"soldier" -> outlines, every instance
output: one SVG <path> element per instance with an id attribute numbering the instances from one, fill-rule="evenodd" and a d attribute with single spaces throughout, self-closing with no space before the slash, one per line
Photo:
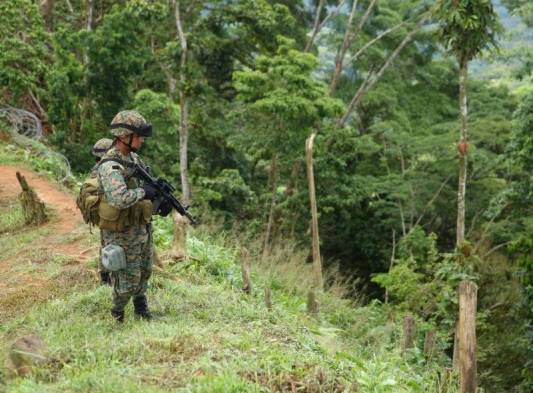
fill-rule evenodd
<path id="1" fill-rule="evenodd" d="M 97 164 L 105 154 L 112 146 L 114 140 L 107 138 L 102 138 L 97 141 L 94 145 L 92 149 L 92 155 L 95 157 Z M 101 257 L 99 261 L 99 271 L 100 281 L 101 285 L 107 285 L 111 286 L 111 279 L 110 272 L 105 269 L 102 264 Z M 91 177 L 97 178 L 97 165 L 91 170 Z M 101 245 L 104 246 L 103 241 L 103 236 L 100 232 Z M 101 252 L 98 254 L 101 256 Z"/>
<path id="2" fill-rule="evenodd" d="M 106 138 L 100 138 L 94 145 L 92 149 L 92 154 L 95 158 L 96 162 L 98 163 L 108 150 L 112 147 L 113 141 L 112 139 Z"/>
<path id="3" fill-rule="evenodd" d="M 121 247 L 125 252 L 126 268 L 112 272 L 114 284 L 112 315 L 118 322 L 124 322 L 124 310 L 129 300 L 133 298 L 135 316 L 144 319 L 151 319 L 152 316 L 148 308 L 145 292 L 152 272 L 152 241 L 150 224 L 152 211 L 152 204 L 156 191 L 148 184 L 143 184 L 133 175 L 133 171 L 125 162 L 131 162 L 144 166 L 136 153 L 146 138 L 152 136 L 152 128 L 138 112 L 129 110 L 119 112 L 111 122 L 111 132 L 114 137 L 113 146 L 107 151 L 97 169 L 99 184 L 103 197 L 99 207 L 100 225 L 104 246 L 113 245 Z"/>

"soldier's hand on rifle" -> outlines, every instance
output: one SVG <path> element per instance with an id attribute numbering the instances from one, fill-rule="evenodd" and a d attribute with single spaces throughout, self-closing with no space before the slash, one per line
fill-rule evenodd
<path id="1" fill-rule="evenodd" d="M 145 199 L 154 200 L 157 194 L 155 187 L 148 183 L 144 183 L 142 187 L 144 189 L 145 193 Z"/>
<path id="2" fill-rule="evenodd" d="M 165 201 L 162 202 L 158 210 L 158 214 L 163 217 L 166 217 L 172 210 L 172 205 L 165 200 Z"/>

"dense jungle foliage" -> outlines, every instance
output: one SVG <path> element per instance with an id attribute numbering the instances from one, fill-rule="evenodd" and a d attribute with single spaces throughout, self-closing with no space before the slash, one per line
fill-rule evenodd
<path id="1" fill-rule="evenodd" d="M 533 23 L 533 8 L 528 0 L 437 0 L 336 1 L 332 0 L 152 0 L 8 0 L 0 2 L 0 107 L 15 106 L 35 113 L 45 125 L 46 142 L 67 156 L 76 173 L 87 173 L 95 162 L 90 152 L 95 141 L 108 135 L 110 121 L 119 110 L 134 108 L 153 124 L 155 133 L 140 152 L 155 173 L 183 188 L 182 171 L 186 167 L 193 213 L 208 221 L 251 238 L 264 238 L 266 252 L 291 241 L 310 253 L 310 216 L 304 145 L 307 137 L 316 132 L 314 164 L 321 248 L 326 269 L 337 265 L 344 276 L 353 280 L 352 296 L 387 301 L 400 310 L 410 311 L 436 327 L 452 346 L 458 281 L 468 277 L 479 285 L 478 322 L 480 385 L 488 392 L 524 392 L 532 390 L 533 232 L 533 124 L 532 45 L 525 40 Z M 457 197 L 460 155 L 466 153 L 465 242 L 456 247 Z M 466 85 L 468 139 L 460 143 L 459 72 L 462 64 L 472 64 Z M 520 22 L 519 34 L 501 21 L 497 13 L 510 14 Z M 188 161 L 180 162 L 180 148 L 188 153 Z"/>

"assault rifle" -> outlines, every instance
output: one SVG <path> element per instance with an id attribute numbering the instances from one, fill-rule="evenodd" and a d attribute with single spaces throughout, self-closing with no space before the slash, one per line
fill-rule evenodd
<path id="1" fill-rule="evenodd" d="M 196 225 L 197 222 L 188 211 L 188 206 L 183 206 L 177 198 L 173 194 L 175 187 L 164 179 L 160 178 L 156 179 L 145 169 L 137 164 L 133 164 L 134 172 L 134 176 L 138 176 L 140 179 L 154 187 L 157 192 L 157 196 L 161 197 L 165 201 L 171 205 L 177 212 L 183 216 L 187 217 L 191 224 Z"/>

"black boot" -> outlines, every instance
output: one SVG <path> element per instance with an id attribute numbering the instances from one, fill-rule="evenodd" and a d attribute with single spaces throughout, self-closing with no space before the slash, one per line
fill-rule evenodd
<path id="1" fill-rule="evenodd" d="M 152 319 L 152 315 L 148 309 L 147 300 L 145 295 L 141 295 L 141 296 L 136 297 L 133 299 L 134 309 L 134 313 L 137 318 L 140 318 L 146 320 L 150 320 Z"/>
<path id="2" fill-rule="evenodd" d="M 100 283 L 102 286 L 106 285 L 111 286 L 111 280 L 110 273 L 106 271 L 101 271 L 100 274 Z"/>
<path id="3" fill-rule="evenodd" d="M 112 309 L 111 312 L 111 314 L 118 323 L 123 323 L 124 321 L 124 310 L 118 310 Z"/>

